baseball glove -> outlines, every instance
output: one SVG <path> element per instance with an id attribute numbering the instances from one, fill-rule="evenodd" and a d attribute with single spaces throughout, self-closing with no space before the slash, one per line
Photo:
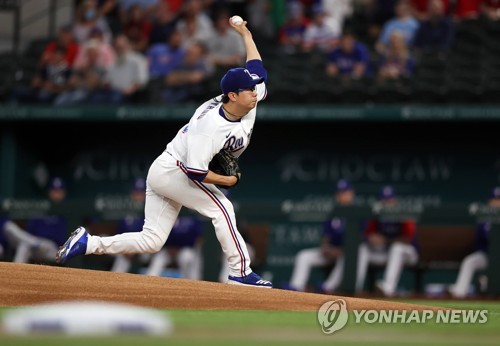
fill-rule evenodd
<path id="1" fill-rule="evenodd" d="M 221 151 L 214 156 L 209 164 L 209 169 L 215 173 L 222 175 L 229 176 L 235 176 L 237 179 L 237 183 L 232 186 L 228 186 L 216 185 L 223 188 L 230 188 L 235 186 L 238 184 L 241 177 L 241 172 L 238 163 L 238 159 L 233 156 L 226 150 L 222 149 Z"/>

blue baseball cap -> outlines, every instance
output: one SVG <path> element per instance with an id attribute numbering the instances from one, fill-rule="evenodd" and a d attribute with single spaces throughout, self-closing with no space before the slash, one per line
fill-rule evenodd
<path id="1" fill-rule="evenodd" d="M 500 186 L 499 188 L 498 186 L 494 188 L 491 193 L 490 198 L 500 198 Z"/>
<path id="2" fill-rule="evenodd" d="M 352 190 L 352 186 L 350 182 L 348 180 L 344 179 L 340 179 L 337 183 L 336 188 L 338 193 L 339 192 L 343 192 Z"/>
<path id="3" fill-rule="evenodd" d="M 65 184 L 62 178 L 58 177 L 54 177 L 49 183 L 49 189 L 65 189 Z"/>
<path id="4" fill-rule="evenodd" d="M 245 68 L 234 68 L 227 71 L 225 75 L 222 78 L 220 84 L 222 92 L 226 95 L 230 92 L 238 92 L 252 87 L 263 82 L 265 78 L 263 77 L 259 77 L 255 78 L 251 76 L 250 72 Z"/>
<path id="5" fill-rule="evenodd" d="M 132 190 L 135 191 L 140 191 L 142 192 L 146 190 L 146 183 L 145 179 L 141 178 L 138 178 L 134 180 Z"/>
<path id="6" fill-rule="evenodd" d="M 381 189 L 379 197 L 381 200 L 385 200 L 390 199 L 396 197 L 396 194 L 394 188 L 391 186 L 385 186 Z"/>

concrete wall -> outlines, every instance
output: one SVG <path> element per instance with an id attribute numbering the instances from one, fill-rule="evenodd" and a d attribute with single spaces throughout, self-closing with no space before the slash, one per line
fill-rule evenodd
<path id="1" fill-rule="evenodd" d="M 34 39 L 49 37 L 49 10 L 50 0 L 20 0 L 22 5 L 21 10 L 21 49 L 24 49 L 29 42 Z M 14 16 L 12 11 L 2 11 L 0 13 L 0 52 L 7 52 L 12 50 L 13 42 Z M 60 26 L 65 24 L 71 21 L 73 16 L 73 0 L 57 0 L 56 3 L 55 25 L 56 29 Z M 40 13 L 43 13 L 39 18 L 32 20 L 29 19 Z"/>

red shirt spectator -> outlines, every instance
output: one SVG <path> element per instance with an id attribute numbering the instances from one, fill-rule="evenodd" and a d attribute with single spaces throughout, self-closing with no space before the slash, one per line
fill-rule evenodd
<path id="1" fill-rule="evenodd" d="M 486 5 L 488 7 L 495 9 L 500 9 L 500 0 L 482 0 L 482 5 Z"/>
<path id="2" fill-rule="evenodd" d="M 459 20 L 464 20 L 477 18 L 479 14 L 479 7 L 481 0 L 456 0 L 455 8 L 454 13 L 454 17 Z"/>
<path id="3" fill-rule="evenodd" d="M 148 45 L 152 27 L 151 23 L 145 18 L 145 14 L 143 10 L 139 4 L 134 4 L 129 8 L 126 19 L 123 25 L 123 32 L 127 37 L 132 45 L 133 49 L 140 52 L 145 51 Z"/>
<path id="4" fill-rule="evenodd" d="M 482 0 L 481 3 L 480 9 L 482 13 L 483 14 L 488 18 L 491 20 L 495 21 L 500 20 L 500 0 Z"/>
<path id="5" fill-rule="evenodd" d="M 285 51 L 289 53 L 294 53 L 299 50 L 303 43 L 303 38 L 307 27 L 310 23 L 310 21 L 304 14 L 303 5 L 297 2 L 295 3 L 290 3 L 288 6 L 288 13 L 286 21 L 280 29 L 279 34 L 279 40 Z"/>
<path id="6" fill-rule="evenodd" d="M 428 11 L 430 0 L 411 0 L 411 4 L 413 7 L 415 14 L 416 17 L 420 20 L 424 20 L 428 18 Z M 443 4 L 444 8 L 444 13 L 446 14 L 450 14 L 450 0 L 441 0 Z"/>
<path id="7" fill-rule="evenodd" d="M 184 0 L 163 0 L 166 4 L 167 2 L 167 8 L 169 8 L 171 12 L 177 13 L 180 11 L 184 2 Z"/>
<path id="8" fill-rule="evenodd" d="M 65 59 L 68 66 L 72 66 L 77 56 L 79 50 L 79 46 L 74 40 L 72 32 L 72 28 L 69 26 L 63 26 L 59 31 L 57 39 L 47 44 L 42 55 L 41 64 L 45 64 L 49 61 L 51 56 L 53 55 L 57 48 L 62 48 L 65 53 Z"/>

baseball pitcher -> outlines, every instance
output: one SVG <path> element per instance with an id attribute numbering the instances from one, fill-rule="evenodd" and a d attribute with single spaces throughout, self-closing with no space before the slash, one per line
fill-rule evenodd
<path id="1" fill-rule="evenodd" d="M 158 252 L 166 241 L 182 207 L 186 206 L 211 219 L 218 239 L 226 256 L 230 270 L 227 283 L 233 284 L 271 288 L 273 284 L 252 272 L 249 255 L 245 243 L 236 226 L 236 221 L 233 205 L 216 186 L 232 187 L 238 183 L 241 175 L 235 159 L 239 158 L 249 144 L 256 116 L 256 104 L 267 96 L 265 83 L 267 76 L 261 57 L 245 22 L 235 24 L 230 21 L 230 25 L 240 34 L 245 45 L 247 55 L 246 68 L 235 68 L 228 70 L 221 80 L 222 94 L 204 103 L 197 108 L 189 123 L 182 127 L 163 153 L 154 161 L 149 170 L 147 178 L 145 213 L 145 222 L 141 232 L 122 234 L 110 237 L 91 236 L 83 227 L 77 229 L 60 249 L 57 255 L 57 260 L 60 264 L 77 255 L 87 254 L 150 253 Z M 219 171 L 225 175 L 213 171 L 208 167 L 214 157 L 218 158 L 216 165 L 225 164 Z"/>

